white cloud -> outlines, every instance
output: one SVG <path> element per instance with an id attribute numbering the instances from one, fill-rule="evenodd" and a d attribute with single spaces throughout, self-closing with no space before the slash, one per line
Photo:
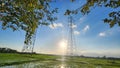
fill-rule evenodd
<path id="1" fill-rule="evenodd" d="M 109 30 L 106 31 L 102 32 L 101 31 L 98 35 L 101 37 L 103 37 L 108 36 L 113 34 L 113 31 Z"/>
<path id="2" fill-rule="evenodd" d="M 52 23 L 54 24 L 50 24 L 49 26 L 52 30 L 53 29 L 60 27 L 63 27 L 63 24 L 61 23 Z"/>
<path id="3" fill-rule="evenodd" d="M 73 28 L 77 28 L 77 25 L 72 23 L 72 25 L 70 25 L 70 22 L 69 25 L 70 26 Z"/>
<path id="4" fill-rule="evenodd" d="M 83 32 L 85 32 L 89 30 L 90 28 L 90 26 L 88 25 L 86 25 L 83 30 Z"/>
<path id="5" fill-rule="evenodd" d="M 86 16 L 84 16 L 79 19 L 80 23 L 83 23 L 86 18 Z"/>
<path id="6" fill-rule="evenodd" d="M 105 32 L 101 32 L 100 31 L 99 36 L 103 37 L 107 35 L 106 34 Z"/>
<path id="7" fill-rule="evenodd" d="M 72 27 L 73 28 L 77 28 L 77 25 L 73 24 Z"/>
<path id="8" fill-rule="evenodd" d="M 79 35 L 81 33 L 78 31 L 74 31 L 74 35 Z"/>

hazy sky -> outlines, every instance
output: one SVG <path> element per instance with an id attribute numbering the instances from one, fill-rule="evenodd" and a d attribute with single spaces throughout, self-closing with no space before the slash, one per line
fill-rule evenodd
<path id="1" fill-rule="evenodd" d="M 106 55 L 107 56 L 120 57 L 120 27 L 117 26 L 119 25 L 116 25 L 112 28 L 109 27 L 109 24 L 104 23 L 102 20 L 107 17 L 108 17 L 108 13 L 115 10 L 120 10 L 120 8 L 116 9 L 113 9 L 101 7 L 97 7 L 93 9 L 92 9 L 91 13 L 87 15 L 84 16 L 80 13 L 76 15 L 73 16 L 75 25 L 73 25 L 74 29 L 74 30 L 77 52 L 78 55 L 97 56 L 102 56 Z M 68 17 L 63 15 L 66 9 L 75 9 L 79 7 L 84 4 L 83 0 L 78 0 L 72 3 L 68 0 L 59 0 L 56 2 L 51 3 L 52 8 L 58 7 L 58 14 L 55 15 L 58 17 L 58 20 L 54 22 L 54 27 L 50 26 L 52 25 L 46 26 L 39 26 L 39 29 L 37 30 L 37 34 L 34 51 L 41 53 L 59 54 L 63 54 L 65 46 L 61 46 L 60 44 L 64 43 L 62 42 L 66 42 L 68 35 L 68 27 L 67 29 L 68 21 Z M 24 44 L 23 41 L 24 43 L 25 32 L 21 30 L 13 32 L 11 29 L 4 30 L 0 29 L 0 43 L 0 47 L 7 47 L 19 50 L 20 52 Z M 1 22 L 0 24 L 0 28 L 1 28 Z"/>

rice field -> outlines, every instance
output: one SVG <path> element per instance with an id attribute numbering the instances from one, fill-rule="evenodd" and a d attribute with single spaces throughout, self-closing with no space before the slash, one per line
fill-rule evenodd
<path id="1" fill-rule="evenodd" d="M 3 53 L 1 54 L 0 55 L 0 68 L 22 68 L 20 67 L 25 68 L 120 68 L 120 59 L 109 59 L 97 58 L 77 57 L 62 56 L 54 55 L 38 54 L 14 54 L 16 53 L 12 54 L 14 53 L 10 54 Z"/>

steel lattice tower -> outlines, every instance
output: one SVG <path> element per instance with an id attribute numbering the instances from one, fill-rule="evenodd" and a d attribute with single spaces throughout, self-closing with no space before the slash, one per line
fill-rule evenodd
<path id="1" fill-rule="evenodd" d="M 34 45 L 35 45 L 36 35 L 36 30 L 35 33 L 32 37 L 32 44 L 26 45 L 25 43 L 22 50 L 22 52 L 29 53 L 33 53 Z"/>
<path id="2" fill-rule="evenodd" d="M 74 17 L 70 16 L 68 18 L 68 25 L 69 29 L 68 40 L 67 51 L 67 55 L 70 56 L 74 56 L 76 53 L 76 46 L 74 32 L 74 26 L 75 24 L 73 22 L 73 18 Z"/>

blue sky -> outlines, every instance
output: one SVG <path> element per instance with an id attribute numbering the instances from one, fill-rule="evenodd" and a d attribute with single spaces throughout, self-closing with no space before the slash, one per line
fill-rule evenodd
<path id="1" fill-rule="evenodd" d="M 102 56 L 106 55 L 107 56 L 120 57 L 120 27 L 117 25 L 116 25 L 112 28 L 109 27 L 109 24 L 103 23 L 102 19 L 108 17 L 108 13 L 114 10 L 109 8 L 99 7 L 95 7 L 97 8 L 92 9 L 91 13 L 87 14 L 89 15 L 84 15 L 84 16 L 80 13 L 76 15 L 73 15 L 75 25 L 73 25 L 74 27 L 75 40 L 76 40 L 77 53 L 78 55 L 95 56 Z M 55 8 L 55 7 L 59 8 L 58 10 L 58 14 L 54 14 L 58 17 L 58 20 L 54 22 L 54 27 L 50 26 L 52 25 L 46 26 L 40 26 L 37 31 L 37 35 L 35 45 L 34 51 L 39 52 L 37 53 L 42 53 L 59 54 L 63 54 L 64 52 L 64 46 L 59 46 L 60 42 L 64 42 L 67 40 L 68 36 L 68 26 L 67 28 L 68 22 L 68 17 L 63 15 L 66 9 L 75 9 L 86 3 L 81 0 L 78 0 L 72 3 L 68 0 L 59 0 L 56 2 L 51 3 L 51 8 Z M 0 29 L 0 47 L 7 47 L 19 50 L 20 52 L 24 44 L 23 41 L 24 43 L 25 32 L 21 30 L 13 32 L 11 29 L 4 30 Z M 119 10 L 120 8 L 116 9 L 114 9 L 115 10 Z M 0 26 L 1 28 L 1 23 Z"/>

